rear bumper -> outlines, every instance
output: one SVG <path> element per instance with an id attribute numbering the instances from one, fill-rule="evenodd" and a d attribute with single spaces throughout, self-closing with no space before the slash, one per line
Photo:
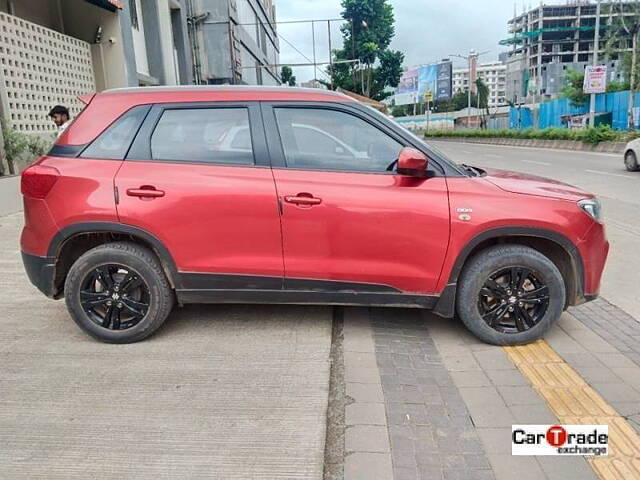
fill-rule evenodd
<path id="1" fill-rule="evenodd" d="M 55 257 L 43 257 L 32 255 L 22 252 L 23 263 L 28 277 L 32 284 L 48 297 L 54 298 L 55 294 L 54 287 L 55 263 Z"/>

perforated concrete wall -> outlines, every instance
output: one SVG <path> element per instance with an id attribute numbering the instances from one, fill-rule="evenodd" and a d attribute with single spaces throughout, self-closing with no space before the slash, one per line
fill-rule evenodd
<path id="1" fill-rule="evenodd" d="M 51 107 L 60 103 L 70 109 L 72 118 L 79 113 L 83 105 L 76 96 L 96 91 L 90 48 L 88 43 L 8 14 L 0 12 L 0 97 L 2 109 L 1 113 L 11 124 L 14 129 L 26 133 L 41 133 L 53 132 L 57 129 L 47 115 Z"/>

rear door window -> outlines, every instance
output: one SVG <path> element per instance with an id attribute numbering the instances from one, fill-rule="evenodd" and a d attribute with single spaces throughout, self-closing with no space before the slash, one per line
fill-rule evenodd
<path id="1" fill-rule="evenodd" d="M 168 109 L 163 112 L 151 137 L 151 156 L 153 160 L 240 165 L 254 165 L 254 156 L 250 130 L 249 113 L 246 108 L 183 108 L 179 109 Z"/>
<path id="2" fill-rule="evenodd" d="M 140 126 L 147 114 L 150 108 L 147 104 L 133 108 L 124 114 L 110 126 L 95 140 L 84 150 L 81 156 L 86 158 L 123 160 Z"/>

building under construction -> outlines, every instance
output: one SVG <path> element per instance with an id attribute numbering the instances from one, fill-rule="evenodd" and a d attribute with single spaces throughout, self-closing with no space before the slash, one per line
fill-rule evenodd
<path id="1" fill-rule="evenodd" d="M 567 70 L 583 71 L 593 61 L 597 5 L 594 1 L 570 1 L 562 5 L 548 5 L 544 4 L 517 15 L 509 21 L 509 37 L 501 41 L 501 45 L 510 47 L 507 57 L 507 99 L 516 103 L 538 101 L 555 96 L 560 92 Z M 601 9 L 600 52 L 599 63 L 609 67 L 609 80 L 622 80 L 619 67 L 621 55 L 631 51 L 631 39 L 624 40 L 615 46 L 616 50 L 609 55 L 605 54 L 605 36 L 607 28 L 623 13 L 630 14 L 633 7 L 620 2 L 602 2 Z"/>

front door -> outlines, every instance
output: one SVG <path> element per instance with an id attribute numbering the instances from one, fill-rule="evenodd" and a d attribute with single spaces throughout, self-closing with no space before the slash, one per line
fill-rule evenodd
<path id="1" fill-rule="evenodd" d="M 449 241 L 449 211 L 446 181 L 443 176 L 421 179 L 397 175 L 393 171 L 394 163 L 405 144 L 402 139 L 366 113 L 346 106 L 283 105 L 264 106 L 265 123 L 278 125 L 269 131 L 269 143 L 278 193 L 281 204 L 285 271 L 285 288 L 294 289 L 379 291 L 386 288 L 409 293 L 430 294 L 435 292 Z"/>
<path id="2" fill-rule="evenodd" d="M 147 231 L 157 237 L 171 253 L 183 278 L 195 289 L 231 289 L 254 288 L 280 289 L 282 285 L 283 265 L 280 222 L 274 180 L 269 166 L 258 104 L 207 104 L 155 106 L 150 112 L 115 180 L 119 198 L 117 209 L 120 221 Z"/>

